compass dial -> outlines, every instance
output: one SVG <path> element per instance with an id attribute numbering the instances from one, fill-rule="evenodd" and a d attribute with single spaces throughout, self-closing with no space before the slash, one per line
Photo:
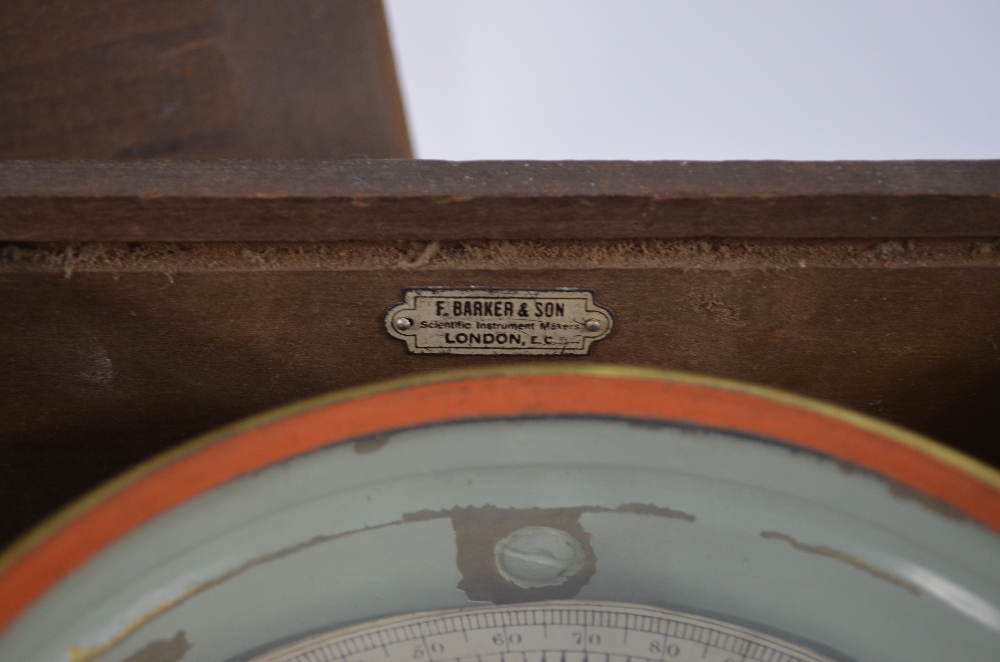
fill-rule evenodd
<path id="1" fill-rule="evenodd" d="M 719 620 L 653 607 L 602 601 L 551 601 L 546 602 L 417 613 L 372 622 L 313 636 L 254 658 L 252 662 L 739 662 L 750 660 L 765 662 L 828 662 L 832 659 L 777 637 Z"/>

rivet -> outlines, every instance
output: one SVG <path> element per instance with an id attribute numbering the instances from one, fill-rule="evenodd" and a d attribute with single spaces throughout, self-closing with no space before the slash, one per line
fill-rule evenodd
<path id="1" fill-rule="evenodd" d="M 596 319 L 591 319 L 586 321 L 584 326 L 586 330 L 591 332 L 595 332 L 600 330 L 602 326 L 600 321 Z"/>
<path id="2" fill-rule="evenodd" d="M 580 542 L 565 531 L 545 526 L 528 526 L 516 530 L 497 543 L 494 549 L 496 568 L 502 576 L 521 588 L 534 588 L 560 585 L 583 568 L 585 553 Z"/>
<path id="3" fill-rule="evenodd" d="M 410 328 L 413 324 L 411 319 L 405 317 L 395 318 L 394 324 L 397 329 L 402 330 L 406 330 Z"/>

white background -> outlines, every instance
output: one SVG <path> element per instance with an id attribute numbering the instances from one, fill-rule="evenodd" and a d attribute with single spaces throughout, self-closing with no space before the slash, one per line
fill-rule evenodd
<path id="1" fill-rule="evenodd" d="M 1000 0 L 616 0 L 385 0 L 412 140 L 418 157 L 448 159 L 881 159 L 1000 157 Z"/>

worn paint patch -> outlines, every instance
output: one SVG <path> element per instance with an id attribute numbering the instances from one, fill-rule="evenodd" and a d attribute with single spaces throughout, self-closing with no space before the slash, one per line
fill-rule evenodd
<path id="1" fill-rule="evenodd" d="M 869 564 L 860 558 L 825 545 L 814 545 L 802 543 L 787 534 L 771 531 L 765 531 L 760 534 L 764 539 L 775 539 L 783 541 L 798 550 L 838 560 L 880 579 L 900 587 L 916 595 L 920 595 L 922 591 L 918 586 L 902 578 Z"/>
<path id="2" fill-rule="evenodd" d="M 463 577 L 457 586 L 473 601 L 485 601 L 500 604 L 545 600 L 567 599 L 576 596 L 596 572 L 597 557 L 590 543 L 591 535 L 580 525 L 579 518 L 583 511 L 579 508 L 530 509 L 500 508 L 488 505 L 480 508 L 455 508 L 450 513 L 456 539 L 457 551 L 456 564 Z M 559 585 L 533 588 L 522 588 L 502 576 L 496 566 L 494 550 L 497 544 L 515 530 L 530 526 L 544 526 L 561 530 L 577 540 L 583 551 L 582 563 L 578 571 Z"/>
<path id="3" fill-rule="evenodd" d="M 171 640 L 159 640 L 151 642 L 128 657 L 122 662 L 177 662 L 182 659 L 191 646 L 187 640 L 185 631 L 178 631 Z"/>
<path id="4" fill-rule="evenodd" d="M 380 435 L 352 442 L 352 447 L 354 452 L 360 454 L 365 454 L 377 452 L 387 445 L 391 439 L 393 435 Z"/>
<path id="5" fill-rule="evenodd" d="M 456 564 L 463 577 L 457 587 L 464 592 L 469 600 L 505 604 L 574 598 L 596 573 L 597 558 L 590 543 L 591 535 L 582 526 L 579 520 L 584 513 L 624 513 L 671 518 L 691 522 L 696 518 L 690 514 L 650 504 L 631 503 L 614 508 L 587 506 L 563 508 L 499 508 L 488 504 L 481 507 L 458 507 L 444 511 L 423 510 L 403 516 L 408 522 L 445 516 L 450 518 L 455 532 L 457 549 Z M 579 543 L 583 551 L 581 568 L 559 585 L 526 588 L 520 587 L 503 576 L 496 565 L 495 550 L 498 543 L 513 532 L 526 527 L 550 527 L 567 533 Z"/>
<path id="6" fill-rule="evenodd" d="M 966 515 L 952 506 L 929 495 L 923 493 L 904 485 L 896 483 L 889 484 L 889 492 L 897 499 L 913 501 L 936 514 L 952 519 L 964 521 L 969 519 Z"/>
<path id="7" fill-rule="evenodd" d="M 696 520 L 695 516 L 685 512 L 655 505 L 655 504 L 630 503 L 624 504 L 614 509 L 600 509 L 588 510 L 584 512 L 610 512 L 631 513 L 639 515 L 648 515 L 682 520 L 692 522 Z"/>

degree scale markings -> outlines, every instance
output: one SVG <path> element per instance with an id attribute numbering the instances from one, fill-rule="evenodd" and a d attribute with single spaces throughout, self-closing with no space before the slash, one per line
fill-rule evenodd
<path id="1" fill-rule="evenodd" d="M 608 602 L 576 601 L 556 601 L 410 614 L 357 625 L 308 638 L 253 658 L 252 662 L 455 662 L 784 662 L 834 662 L 829 658 L 768 634 L 713 619 L 654 607 Z"/>

